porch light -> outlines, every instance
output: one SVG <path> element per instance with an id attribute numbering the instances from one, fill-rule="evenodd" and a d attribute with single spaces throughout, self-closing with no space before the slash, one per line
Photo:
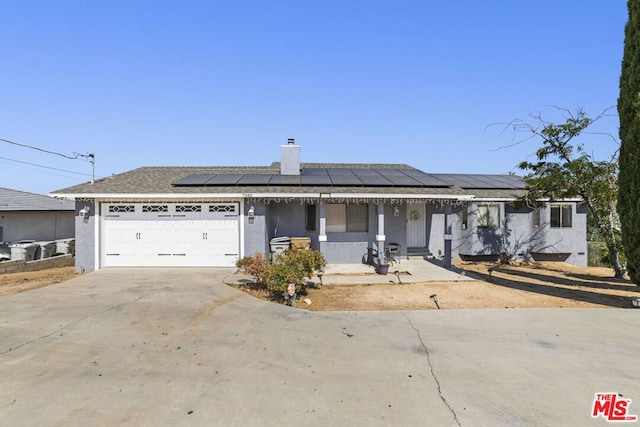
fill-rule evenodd
<path id="1" fill-rule="evenodd" d="M 249 218 L 253 218 L 255 214 L 255 210 L 254 206 L 251 206 L 248 211 L 248 216 Z"/>
<path id="2" fill-rule="evenodd" d="M 396 206 L 394 206 L 393 209 L 393 216 L 399 216 L 399 208 Z"/>

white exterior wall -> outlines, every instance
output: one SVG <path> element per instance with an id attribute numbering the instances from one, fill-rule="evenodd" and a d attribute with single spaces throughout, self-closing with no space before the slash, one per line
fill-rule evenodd
<path id="1" fill-rule="evenodd" d="M 5 242 L 12 242 L 22 240 L 50 241 L 61 239 L 73 238 L 75 234 L 74 225 L 74 213 L 71 211 L 44 211 L 40 212 L 22 211 L 15 212 L 0 212 L 0 227 L 2 227 L 3 235 L 1 240 Z"/>
<path id="2" fill-rule="evenodd" d="M 477 202 L 468 205 L 468 212 L 467 229 L 462 229 L 462 207 L 455 209 L 451 219 L 454 232 L 453 249 L 453 259 L 460 259 L 459 254 L 474 255 L 507 253 L 514 259 L 530 259 L 530 252 L 557 253 L 570 253 L 569 257 L 566 262 L 578 265 L 587 265 L 587 243 L 586 238 L 587 216 L 585 209 L 578 204 L 572 202 L 572 226 L 565 228 L 550 228 L 550 210 L 548 206 L 542 209 L 540 213 L 540 223 L 537 227 L 534 223 L 534 211 L 530 209 L 515 210 L 509 207 L 503 202 L 499 202 L 501 226 L 497 229 L 477 229 L 477 205 L 486 202 Z"/>

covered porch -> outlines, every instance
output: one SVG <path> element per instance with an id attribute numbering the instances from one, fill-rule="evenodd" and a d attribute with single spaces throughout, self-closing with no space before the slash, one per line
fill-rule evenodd
<path id="1" fill-rule="evenodd" d="M 463 196 L 436 196 L 424 195 L 408 197 L 386 197 L 346 194 L 320 194 L 315 197 L 294 197 L 262 199 L 255 198 L 245 201 L 248 210 L 253 208 L 256 215 L 264 216 L 265 249 L 269 250 L 268 244 L 273 238 L 290 237 L 306 237 L 310 239 L 312 249 L 322 251 L 329 264 L 359 264 L 374 252 L 383 257 L 389 254 L 389 249 L 395 249 L 394 257 L 405 261 L 410 255 L 439 258 L 449 267 L 451 262 L 451 228 L 457 217 L 456 210 L 470 198 Z"/>

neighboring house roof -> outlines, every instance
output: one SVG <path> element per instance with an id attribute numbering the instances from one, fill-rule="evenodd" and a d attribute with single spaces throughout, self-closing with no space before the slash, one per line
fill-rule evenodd
<path id="1" fill-rule="evenodd" d="M 15 190 L 0 187 L 0 211 L 75 211 L 74 202 L 66 200 L 60 200 L 48 196 Z"/>
<path id="2" fill-rule="evenodd" d="M 64 197 L 91 198 L 128 197 L 161 195 L 174 196 L 183 195 L 200 196 L 220 194 L 275 194 L 304 195 L 324 193 L 356 194 L 361 195 L 400 195 L 410 197 L 428 194 L 434 197 L 471 197 L 480 191 L 484 197 L 490 197 L 490 192 L 495 192 L 495 196 L 503 198 L 508 191 L 515 197 L 525 188 L 521 177 L 506 175 L 427 174 L 406 164 L 357 164 L 335 163 L 305 163 L 301 165 L 302 172 L 300 176 L 280 175 L 279 163 L 275 162 L 271 166 L 257 167 L 143 167 L 107 178 L 59 190 L 51 194 Z"/>

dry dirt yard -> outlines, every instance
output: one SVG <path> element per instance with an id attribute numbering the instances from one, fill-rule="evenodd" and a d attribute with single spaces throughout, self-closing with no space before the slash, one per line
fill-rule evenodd
<path id="1" fill-rule="evenodd" d="M 430 295 L 436 294 L 440 309 L 465 308 L 605 307 L 633 308 L 632 298 L 640 298 L 640 287 L 631 284 L 629 280 L 614 279 L 610 268 L 579 267 L 563 263 L 536 263 L 525 265 L 505 265 L 497 267 L 488 263 L 457 262 L 455 267 L 484 280 L 403 284 L 357 285 L 326 285 L 307 288 L 307 294 L 300 297 L 311 300 L 310 306 L 301 300 L 296 302 L 297 308 L 320 311 L 351 310 L 355 311 L 437 309 Z M 0 274 L 0 296 L 42 287 L 65 281 L 77 276 L 73 267 L 63 267 L 34 272 Z M 266 294 L 242 285 L 234 285 L 240 289 L 257 297 L 267 299 Z M 488 271 L 491 266 L 495 268 L 490 277 Z"/>
<path id="2" fill-rule="evenodd" d="M 629 280 L 614 279 L 613 269 L 594 267 L 580 267 L 564 263 L 532 263 L 525 265 L 506 265 L 498 266 L 488 263 L 456 262 L 455 267 L 483 280 L 442 282 L 430 282 L 409 284 L 341 285 L 324 285 L 307 288 L 306 293 L 296 303 L 296 307 L 316 311 L 351 310 L 356 311 L 407 310 L 438 309 L 430 295 L 436 294 L 440 309 L 505 308 L 604 307 L 633 308 L 632 298 L 640 298 L 640 287 L 632 284 Z M 260 298 L 267 298 L 266 293 L 252 290 L 239 284 L 237 287 Z M 304 301 L 305 297 L 312 302 L 309 306 Z M 488 269 L 494 268 L 490 276 Z"/>
<path id="3" fill-rule="evenodd" d="M 0 296 L 21 292 L 46 286 L 65 281 L 77 276 L 74 272 L 74 267 L 70 266 L 66 267 L 61 267 L 42 270 L 41 271 L 0 274 Z"/>

